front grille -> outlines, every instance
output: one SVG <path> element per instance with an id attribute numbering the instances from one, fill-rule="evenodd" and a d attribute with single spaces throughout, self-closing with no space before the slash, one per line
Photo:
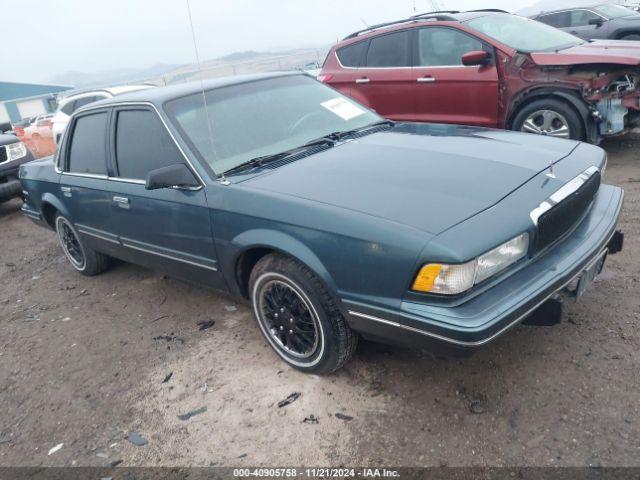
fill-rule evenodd
<path id="1" fill-rule="evenodd" d="M 4 146 L 0 146 L 0 163 L 6 162 L 8 158 L 7 155 L 6 147 Z"/>
<path id="2" fill-rule="evenodd" d="M 536 238 L 536 249 L 540 250 L 550 245 L 559 239 L 576 225 L 581 220 L 591 204 L 599 188 L 601 180 L 600 172 L 598 172 L 593 175 L 577 190 L 569 196 L 540 216 L 538 220 L 538 228 Z"/>

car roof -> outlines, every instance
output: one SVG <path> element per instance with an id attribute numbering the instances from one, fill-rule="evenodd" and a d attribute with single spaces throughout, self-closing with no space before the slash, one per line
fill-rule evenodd
<path id="1" fill-rule="evenodd" d="M 594 3 L 590 3 L 577 5 L 573 5 L 561 8 L 554 8 L 546 10 L 542 10 L 531 17 L 537 17 L 543 15 L 573 10 L 588 9 L 593 9 L 597 7 L 606 6 L 620 6 L 628 9 L 632 11 L 628 6 L 613 3 L 601 2 Z"/>
<path id="2" fill-rule="evenodd" d="M 60 103 L 66 103 L 79 97 L 89 96 L 93 94 L 106 93 L 115 96 L 135 91 L 153 88 L 157 86 L 150 84 L 137 84 L 135 85 L 125 85 L 78 90 L 73 91 L 64 96 L 60 101 Z"/>
<path id="3" fill-rule="evenodd" d="M 414 16 L 407 18 L 371 26 L 365 29 L 357 31 L 345 37 L 338 45 L 341 46 L 348 43 L 355 43 L 356 41 L 375 36 L 383 32 L 387 32 L 405 28 L 409 25 L 417 24 L 422 25 L 437 22 L 446 22 L 463 23 L 473 19 L 489 15 L 511 14 L 505 11 L 496 9 L 484 9 L 463 12 L 455 11 L 443 11 L 431 12 Z"/>
<path id="4" fill-rule="evenodd" d="M 294 71 L 292 72 L 283 72 L 269 73 L 223 77 L 201 81 L 196 81 L 156 88 L 141 90 L 120 95 L 116 97 L 98 101 L 90 104 L 78 110 L 80 112 L 86 109 L 91 109 L 100 106 L 106 106 L 124 103 L 150 103 L 159 108 L 167 101 L 186 96 L 202 92 L 202 90 L 209 90 L 246 83 L 274 78 L 296 75 L 310 76 L 302 72 Z"/>

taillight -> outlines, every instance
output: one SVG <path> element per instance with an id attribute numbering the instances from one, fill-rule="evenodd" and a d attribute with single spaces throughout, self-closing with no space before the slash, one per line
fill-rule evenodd
<path id="1" fill-rule="evenodd" d="M 324 83 L 328 83 L 329 82 L 333 79 L 334 75 L 328 74 L 319 74 L 317 78 L 320 82 Z"/>

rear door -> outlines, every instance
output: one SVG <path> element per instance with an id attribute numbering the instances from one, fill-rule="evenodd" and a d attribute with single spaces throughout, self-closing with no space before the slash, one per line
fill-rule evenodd
<path id="1" fill-rule="evenodd" d="M 590 10 L 586 9 L 574 9 L 542 15 L 536 19 L 548 25 L 555 27 L 584 39 L 607 38 L 609 33 L 609 23 L 605 18 Z M 602 21 L 601 25 L 593 25 L 588 22 L 598 20 Z"/>
<path id="2" fill-rule="evenodd" d="M 156 112 L 150 106 L 120 107 L 113 113 L 111 138 L 110 195 L 111 212 L 119 239 L 124 248 L 124 254 L 127 260 L 154 268 L 164 270 L 175 276 L 224 289 L 224 282 L 218 271 L 208 208 L 204 188 L 181 189 L 173 188 L 150 190 L 145 189 L 145 180 L 149 171 L 178 163 L 188 164 Z"/>
<path id="3" fill-rule="evenodd" d="M 114 232 L 111 216 L 111 205 L 107 177 L 107 128 L 111 111 L 106 109 L 88 111 L 76 117 L 70 126 L 70 134 L 65 141 L 60 153 L 60 165 L 62 172 L 60 183 L 60 197 L 69 212 L 69 219 L 86 242 L 96 250 L 111 254 L 117 247 L 117 238 Z"/>
<path id="4" fill-rule="evenodd" d="M 415 64 L 412 74 L 412 84 L 416 107 L 415 121 L 466 124 L 493 127 L 497 126 L 499 77 L 495 63 L 495 53 L 492 47 L 465 32 L 450 27 L 434 26 L 427 26 L 415 30 Z M 486 66 L 464 66 L 461 59 L 466 52 L 484 50 L 490 53 L 491 60 Z"/>
<path id="5" fill-rule="evenodd" d="M 322 73 L 319 79 L 346 95 L 351 96 L 355 81 L 358 77 L 358 72 L 364 57 L 369 42 L 365 40 L 338 49 L 334 52 L 330 53 L 325 62 Z"/>
<path id="6" fill-rule="evenodd" d="M 353 84 L 351 96 L 355 99 L 371 108 L 381 115 L 394 120 L 412 120 L 414 116 L 413 84 L 416 80 L 412 77 L 411 60 L 411 30 L 404 30 L 374 37 L 368 42 L 368 47 L 363 59 L 361 68 L 357 70 Z"/>

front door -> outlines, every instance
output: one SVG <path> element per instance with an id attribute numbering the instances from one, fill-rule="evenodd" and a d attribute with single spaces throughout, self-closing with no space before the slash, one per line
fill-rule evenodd
<path id="1" fill-rule="evenodd" d="M 224 281 L 218 270 L 218 264 L 213 241 L 209 212 L 204 188 L 190 189 L 169 188 L 153 190 L 145 189 L 145 179 L 149 171 L 178 163 L 187 163 L 155 111 L 145 107 L 124 107 L 114 111 L 112 139 L 112 157 L 110 185 L 111 212 L 125 259 L 140 264 L 166 271 L 174 276 L 224 289 Z"/>
<path id="2" fill-rule="evenodd" d="M 387 118 L 398 121 L 411 120 L 413 113 L 413 104 L 412 91 L 413 81 L 411 67 L 411 30 L 405 30 L 371 38 L 368 47 L 360 68 L 352 71 L 353 84 L 350 95 L 355 99 L 374 110 L 379 114 Z"/>
<path id="3" fill-rule="evenodd" d="M 601 39 L 608 38 L 609 30 L 609 22 L 601 16 L 591 10 L 583 9 L 576 9 L 568 12 L 567 18 L 569 25 L 561 29 L 586 40 L 595 39 Z"/>
<path id="4" fill-rule="evenodd" d="M 492 127 L 497 127 L 499 81 L 493 49 L 489 46 L 468 34 L 453 28 L 436 26 L 417 29 L 414 68 L 412 72 L 412 85 L 415 102 L 415 115 L 413 121 L 464 124 Z M 484 50 L 490 53 L 492 60 L 486 66 L 463 66 L 461 59 L 466 52 Z"/>

